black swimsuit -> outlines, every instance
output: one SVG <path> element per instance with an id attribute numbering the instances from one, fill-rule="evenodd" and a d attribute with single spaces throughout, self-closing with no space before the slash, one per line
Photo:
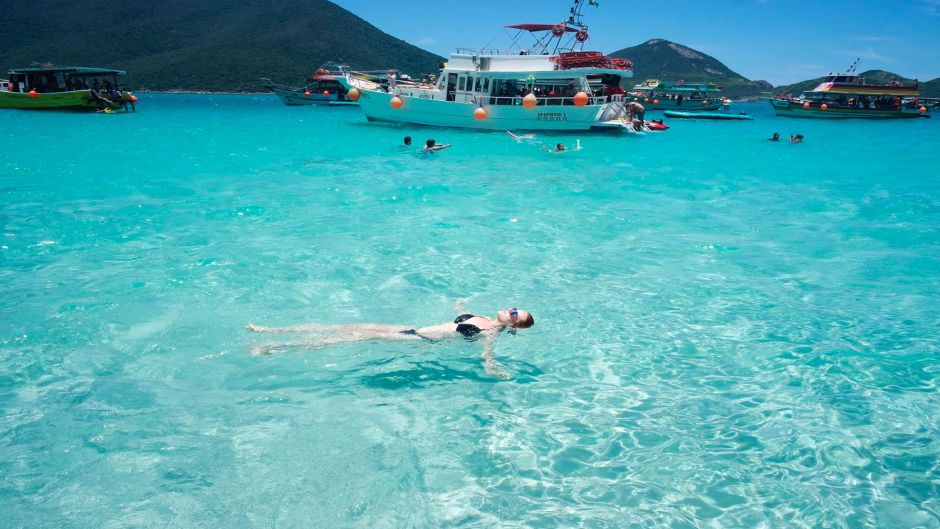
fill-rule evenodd
<path id="1" fill-rule="evenodd" d="M 478 316 L 470 314 L 462 314 L 453 321 L 457 324 L 456 331 L 467 338 L 472 338 L 483 331 L 475 325 L 464 323 L 467 320 Z"/>
<path id="2" fill-rule="evenodd" d="M 456 332 L 469 339 L 473 339 L 483 331 L 480 328 L 473 324 L 463 323 L 467 320 L 478 316 L 470 314 L 462 314 L 453 321 L 457 324 Z M 406 329 L 398 332 L 402 333 L 401 334 L 417 336 L 425 340 L 434 342 L 434 340 L 418 333 L 416 329 Z"/>

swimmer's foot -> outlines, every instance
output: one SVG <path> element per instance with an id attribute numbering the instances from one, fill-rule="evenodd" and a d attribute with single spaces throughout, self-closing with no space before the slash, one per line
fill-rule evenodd
<path id="1" fill-rule="evenodd" d="M 270 355 L 276 352 L 280 344 L 267 344 L 254 347 L 250 350 L 251 355 L 256 356 L 263 356 Z"/>
<path id="2" fill-rule="evenodd" d="M 264 332 L 265 328 L 254 324 L 249 322 L 246 326 L 246 330 L 247 329 L 254 332 Z"/>

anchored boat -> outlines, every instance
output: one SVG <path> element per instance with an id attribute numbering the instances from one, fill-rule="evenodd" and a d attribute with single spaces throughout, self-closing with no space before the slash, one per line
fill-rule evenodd
<path id="1" fill-rule="evenodd" d="M 635 100 L 640 100 L 647 109 L 660 110 L 678 110 L 687 112 L 720 110 L 723 106 L 728 107 L 732 101 L 721 96 L 722 87 L 712 83 L 662 82 L 655 79 L 651 79 L 639 84 L 635 85 L 629 93 Z"/>
<path id="2" fill-rule="evenodd" d="M 264 87 L 278 96 L 285 105 L 292 106 L 304 106 L 315 105 L 326 106 L 357 105 L 348 99 L 348 89 L 336 79 L 343 77 L 348 71 L 348 67 L 334 62 L 328 62 L 318 68 L 315 72 L 303 86 L 297 87 L 274 82 L 269 79 L 261 79 L 265 82 Z"/>
<path id="3" fill-rule="evenodd" d="M 105 111 L 134 108 L 137 98 L 119 86 L 118 77 L 125 75 L 125 71 L 98 68 L 78 67 L 51 67 L 11 69 L 8 73 L 10 79 L 3 81 L 0 93 L 0 108 Z"/>
<path id="4" fill-rule="evenodd" d="M 777 116 L 832 118 L 867 118 L 872 119 L 929 117 L 928 107 L 919 98 L 918 83 L 908 84 L 898 80 L 882 84 L 869 84 L 855 72 L 858 64 L 857 59 L 846 73 L 828 74 L 821 83 L 812 90 L 804 92 L 798 97 L 780 96 L 769 100 Z"/>
<path id="5" fill-rule="evenodd" d="M 438 77 L 431 83 L 415 83 L 392 80 L 385 87 L 348 73 L 341 81 L 347 88 L 357 89 L 349 95 L 357 99 L 368 120 L 439 126 L 497 130 L 571 130 L 611 129 L 637 132 L 635 124 L 625 120 L 624 83 L 632 77 L 632 64 L 629 60 L 612 58 L 598 52 L 582 49 L 589 38 L 587 25 L 583 24 L 581 10 L 588 2 L 575 1 L 567 21 L 555 24 L 521 24 L 506 27 L 517 32 L 509 50 L 457 50 L 444 65 Z M 525 48 L 518 43 L 528 35 L 535 43 Z"/>

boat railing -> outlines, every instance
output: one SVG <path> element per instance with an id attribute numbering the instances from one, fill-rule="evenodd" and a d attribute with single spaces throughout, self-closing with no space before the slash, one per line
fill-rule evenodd
<path id="1" fill-rule="evenodd" d="M 459 55 L 494 56 L 507 56 L 546 55 L 550 55 L 547 53 L 540 53 L 523 49 L 517 50 L 495 49 L 485 49 L 457 48 L 455 50 L 455 54 Z"/>
<path id="2" fill-rule="evenodd" d="M 523 96 L 476 96 L 473 101 L 478 102 L 482 99 L 487 104 L 492 105 L 523 106 Z M 573 97 L 537 97 L 537 106 L 575 106 Z M 588 105 L 600 105 L 608 103 L 608 97 L 589 97 Z"/>

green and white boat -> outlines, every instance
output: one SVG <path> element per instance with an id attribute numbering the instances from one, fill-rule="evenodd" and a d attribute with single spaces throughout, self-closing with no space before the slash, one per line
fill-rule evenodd
<path id="1" fill-rule="evenodd" d="M 111 111 L 133 108 L 137 98 L 129 92 L 120 88 L 117 76 L 123 76 L 127 72 L 111 69 L 79 67 L 14 68 L 8 72 L 9 78 L 0 82 L 0 108 L 48 110 L 58 110 Z"/>
<path id="2" fill-rule="evenodd" d="M 710 111 L 714 111 L 730 105 L 730 100 L 722 97 L 721 92 L 722 87 L 713 83 L 669 82 L 662 82 L 656 79 L 649 79 L 642 83 L 635 85 L 628 95 L 645 106 L 647 110 Z"/>

